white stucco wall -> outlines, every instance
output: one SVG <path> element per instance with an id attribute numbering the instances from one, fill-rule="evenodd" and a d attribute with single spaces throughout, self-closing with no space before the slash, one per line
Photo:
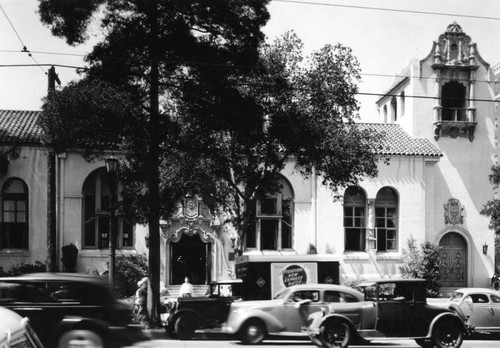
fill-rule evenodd
<path id="1" fill-rule="evenodd" d="M 47 159 L 45 149 L 37 147 L 20 147 L 19 157 L 15 160 L 11 160 L 6 175 L 0 177 L 0 188 L 10 178 L 16 177 L 24 181 L 28 187 L 29 197 L 29 237 L 28 250 L 5 249 L 0 251 L 0 266 L 6 271 L 15 265 L 19 265 L 23 263 L 28 263 L 32 264 L 36 261 L 45 262 L 47 257 L 47 239 L 46 235 L 47 219 L 47 193 L 46 189 L 47 175 Z"/>

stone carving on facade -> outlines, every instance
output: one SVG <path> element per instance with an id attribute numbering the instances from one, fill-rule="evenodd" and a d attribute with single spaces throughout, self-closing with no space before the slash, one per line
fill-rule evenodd
<path id="1" fill-rule="evenodd" d="M 434 128 L 434 137 L 437 142 L 441 136 L 455 138 L 461 137 L 468 138 L 471 143 L 474 139 L 474 136 L 477 124 L 476 120 L 476 109 L 473 103 L 474 97 L 475 72 L 479 67 L 478 62 L 488 67 L 488 64 L 482 59 L 477 51 L 476 44 L 472 42 L 470 37 L 463 32 L 461 27 L 455 22 L 448 26 L 444 34 L 440 35 L 438 39 L 434 44 L 430 55 L 433 59 L 432 67 L 436 75 L 436 82 L 439 90 L 448 82 L 458 82 L 466 88 L 466 93 L 464 100 L 468 99 L 468 104 L 461 107 L 457 107 L 453 110 L 448 107 L 446 111 L 448 117 L 443 116 L 444 111 L 440 99 L 441 95 L 440 91 L 437 96 L 438 103 L 434 108 L 435 117 Z M 451 112 L 455 113 L 451 119 L 450 117 Z"/>
<path id="2" fill-rule="evenodd" d="M 445 224 L 447 225 L 451 224 L 454 225 L 463 224 L 463 206 L 458 199 L 452 198 L 447 201 L 449 202 L 444 204 L 444 212 Z"/>
<path id="3" fill-rule="evenodd" d="M 178 203 L 177 210 L 166 224 L 163 224 L 161 229 L 162 237 L 173 242 L 178 242 L 184 233 L 189 236 L 197 234 L 204 243 L 210 242 L 211 238 L 217 238 L 213 234 L 212 228 L 213 218 L 208 207 L 196 196 L 186 196 L 182 201 Z"/>

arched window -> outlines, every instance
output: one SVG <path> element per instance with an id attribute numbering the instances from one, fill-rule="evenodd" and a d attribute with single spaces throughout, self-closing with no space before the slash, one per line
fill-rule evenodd
<path id="1" fill-rule="evenodd" d="M 394 95 L 391 99 L 391 103 L 390 104 L 391 106 L 392 122 L 396 122 L 398 117 L 397 102 L 396 98 Z"/>
<path id="2" fill-rule="evenodd" d="M 387 105 L 384 105 L 383 110 L 383 123 L 387 123 Z"/>
<path id="3" fill-rule="evenodd" d="M 398 199 L 394 190 L 384 186 L 377 194 L 375 204 L 376 231 L 377 247 L 377 251 L 396 251 L 398 246 Z"/>
<path id="4" fill-rule="evenodd" d="M 282 189 L 278 194 L 268 196 L 264 199 L 258 200 L 255 207 L 252 207 L 251 215 L 254 221 L 249 228 L 246 237 L 245 244 L 246 250 L 284 250 L 293 248 L 293 225 L 294 197 L 292 188 L 286 179 L 281 178 L 280 182 Z"/>
<path id="5" fill-rule="evenodd" d="M 403 90 L 400 94 L 400 110 L 401 116 L 402 118 L 405 114 L 405 93 Z"/>
<path id="6" fill-rule="evenodd" d="M 6 181 L 2 188 L 2 210 L 1 233 L 1 248 L 4 249 L 8 248 L 17 249 L 28 249 L 28 238 L 29 234 L 28 215 L 28 189 L 26 184 L 21 179 L 13 178 Z"/>
<path id="7" fill-rule="evenodd" d="M 345 251 L 365 251 L 366 225 L 365 227 L 366 219 L 366 196 L 363 190 L 357 186 L 347 188 L 344 194 L 344 220 L 345 242 Z"/>
<path id="8" fill-rule="evenodd" d="M 90 174 L 85 181 L 83 187 L 83 240 L 82 242 L 83 248 L 109 248 L 109 230 L 110 208 L 110 190 L 107 172 L 103 167 Z M 117 229 L 116 248 L 122 248 L 133 247 L 133 226 L 125 222 L 123 217 L 117 217 Z"/>

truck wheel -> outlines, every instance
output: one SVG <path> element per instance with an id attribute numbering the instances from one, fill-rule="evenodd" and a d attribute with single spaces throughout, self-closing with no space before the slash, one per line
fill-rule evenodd
<path id="1" fill-rule="evenodd" d="M 265 338 L 266 334 L 266 330 L 264 324 L 261 320 L 257 319 L 250 319 L 243 324 L 239 332 L 240 340 L 245 344 L 257 344 L 261 342 Z"/>
<path id="2" fill-rule="evenodd" d="M 57 347 L 61 348 L 81 346 L 99 348 L 103 348 L 104 344 L 102 339 L 99 335 L 92 331 L 86 330 L 72 330 L 68 331 L 61 335 L 58 341 Z"/>
<path id="3" fill-rule="evenodd" d="M 459 325 L 454 322 L 450 320 L 443 320 L 438 322 L 433 334 L 433 341 L 437 348 L 458 348 L 461 346 L 463 339 L 463 334 L 461 329 Z"/>
<path id="4" fill-rule="evenodd" d="M 194 336 L 195 328 L 195 324 L 193 320 L 193 318 L 191 318 L 187 315 L 181 315 L 176 319 L 175 324 L 175 333 L 177 338 L 181 340 L 190 340 Z"/>
<path id="5" fill-rule="evenodd" d="M 324 324 L 320 328 L 320 334 L 319 336 L 325 348 L 332 348 L 337 346 L 343 348 L 347 348 L 351 337 L 351 331 L 347 323 L 340 320 L 333 320 Z"/>

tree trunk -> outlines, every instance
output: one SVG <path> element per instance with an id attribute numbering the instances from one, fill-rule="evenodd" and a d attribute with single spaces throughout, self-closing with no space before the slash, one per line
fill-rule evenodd
<path id="1" fill-rule="evenodd" d="M 56 272 L 58 269 L 56 248 L 57 244 L 56 223 L 56 155 L 54 149 L 49 149 L 47 155 L 47 251 L 46 270 L 49 272 Z"/>
<path id="2" fill-rule="evenodd" d="M 148 219 L 149 229 L 149 257 L 148 262 L 149 268 L 148 310 L 152 327 L 157 327 L 161 325 L 159 312 L 160 276 L 160 233 L 159 229 L 160 213 L 159 171 L 158 167 L 159 163 L 160 124 L 159 119 L 159 72 L 158 61 L 159 57 L 158 50 L 158 16 L 157 1 L 150 1 L 151 9 L 149 18 L 151 31 L 150 34 L 149 52 L 151 59 L 150 84 L 150 117 L 148 126 L 150 136 L 148 158 L 146 166 L 147 178 L 149 193 L 149 215 Z"/>

